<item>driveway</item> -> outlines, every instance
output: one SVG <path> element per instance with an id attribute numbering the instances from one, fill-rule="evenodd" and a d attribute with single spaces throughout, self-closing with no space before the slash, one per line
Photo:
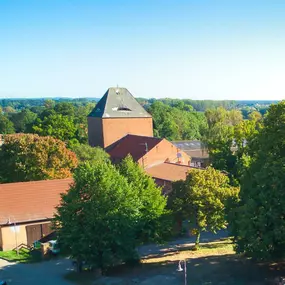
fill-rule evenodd
<path id="1" fill-rule="evenodd" d="M 7 281 L 8 285 L 18 285 L 22 284 L 29 285 L 71 285 L 72 283 L 66 281 L 63 277 L 67 272 L 67 271 L 72 270 L 71 263 L 69 259 L 62 259 L 46 261 L 38 263 L 27 264 L 15 263 L 11 263 L 4 260 L 0 259 L 0 279 Z"/>

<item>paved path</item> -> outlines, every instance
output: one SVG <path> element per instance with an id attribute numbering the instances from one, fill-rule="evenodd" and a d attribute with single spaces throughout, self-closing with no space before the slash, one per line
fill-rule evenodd
<path id="1" fill-rule="evenodd" d="M 63 276 L 69 271 L 73 270 L 70 259 L 54 259 L 49 261 L 45 261 L 37 263 L 27 264 L 15 263 L 11 263 L 4 260 L 0 259 L 0 280 L 6 280 L 9 285 L 58 285 L 71 285 L 73 284 L 65 280 Z M 195 237 L 190 237 L 188 238 L 178 239 L 161 246 L 155 244 L 142 246 L 138 248 L 141 257 L 145 257 L 151 255 L 163 254 L 172 251 L 191 246 L 195 241 Z M 201 237 L 201 242 L 207 242 L 216 240 L 227 237 L 228 235 L 226 231 L 221 231 L 216 235 L 208 233 L 203 233 Z"/>
<path id="2" fill-rule="evenodd" d="M 150 244 L 152 245 L 144 245 L 139 247 L 138 250 L 139 253 L 142 258 L 146 257 L 150 255 L 154 255 L 165 254 L 165 253 L 183 249 L 183 248 L 187 248 L 194 245 L 196 237 L 188 237 L 186 238 L 181 238 L 174 241 L 172 241 L 162 245 Z M 222 238 L 226 238 L 228 237 L 228 233 L 226 230 L 222 230 L 217 232 L 217 234 L 213 234 L 208 232 L 203 232 L 201 235 L 200 242 L 203 243 L 212 242 L 218 240 Z"/>
<path id="3" fill-rule="evenodd" d="M 72 270 L 70 260 L 66 259 L 53 260 L 36 263 L 29 264 L 13 263 L 8 262 L 4 260 L 0 259 L 0 280 L 4 280 L 7 281 L 8 285 L 65 285 L 71 285 L 72 283 L 67 282 L 63 277 L 67 272 L 68 270 Z"/>

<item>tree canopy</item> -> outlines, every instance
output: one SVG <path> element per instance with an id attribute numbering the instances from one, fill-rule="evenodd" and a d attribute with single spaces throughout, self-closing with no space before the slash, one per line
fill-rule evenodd
<path id="1" fill-rule="evenodd" d="M 150 182 L 144 173 L 139 171 L 139 166 L 134 165 L 129 158 L 118 169 L 113 165 L 103 161 L 89 162 L 79 165 L 74 174 L 74 183 L 68 192 L 62 195 L 62 200 L 55 217 L 54 224 L 57 229 L 61 246 L 70 254 L 80 262 L 85 261 L 101 269 L 118 264 L 119 262 L 137 259 L 136 245 L 145 239 L 151 239 L 157 229 L 148 232 L 149 226 L 147 222 L 158 219 L 164 213 L 165 199 L 160 194 L 160 189 Z M 134 181 L 139 181 L 141 187 L 134 187 Z M 126 178 L 125 173 L 129 173 Z"/>
<path id="2" fill-rule="evenodd" d="M 209 152 L 210 160 L 214 168 L 228 172 L 231 177 L 231 183 L 237 184 L 242 171 L 244 161 L 248 154 L 248 150 L 247 146 L 250 141 L 254 139 L 255 136 L 258 132 L 262 125 L 261 122 L 262 118 L 261 114 L 255 111 L 250 114 L 247 120 L 244 120 L 240 111 L 235 109 L 228 111 L 221 107 L 213 110 L 208 110 L 204 113 L 207 119 L 208 127 L 205 132 L 202 140 L 206 146 Z"/>
<path id="3" fill-rule="evenodd" d="M 5 135 L 4 139 L 4 143 L 0 148 L 0 179 L 1 183 L 14 182 L 31 181 L 49 179 L 53 179 L 71 177 L 72 171 L 77 165 L 77 159 L 75 154 L 66 148 L 65 144 L 61 141 L 50 137 L 41 137 L 37 135 L 29 134 L 14 134 L 12 135 Z"/>
<path id="4" fill-rule="evenodd" d="M 277 104 L 271 106 L 264 120 L 264 126 L 249 145 L 250 159 L 248 167 L 244 172 L 241 181 L 241 185 L 240 202 L 233 219 L 234 231 L 236 238 L 237 252 L 244 252 L 252 257 L 264 258 L 273 258 L 284 257 L 285 249 L 285 243 L 284 239 L 285 231 L 284 211 L 285 205 L 285 194 L 284 190 L 285 180 L 285 172 L 284 168 L 285 162 L 285 147 L 284 143 L 285 139 L 285 100 Z"/>
<path id="5" fill-rule="evenodd" d="M 0 134 L 10 134 L 15 132 L 14 126 L 12 122 L 4 115 L 0 113 Z"/>
<path id="6" fill-rule="evenodd" d="M 209 167 L 204 170 L 195 169 L 191 169 L 185 181 L 178 181 L 173 184 L 173 190 L 170 194 L 169 199 L 169 207 L 179 219 L 186 220 L 190 220 L 190 222 L 197 233 L 196 245 L 198 246 L 201 231 L 205 231 L 208 230 L 214 232 L 223 228 L 226 228 L 227 224 L 226 215 L 226 205 L 229 200 L 238 196 L 238 188 L 230 186 L 228 177 L 219 171 L 211 167 Z"/>
<path id="7" fill-rule="evenodd" d="M 106 162 L 110 162 L 109 158 L 109 154 L 99 147 L 92 147 L 88 145 L 84 144 L 80 144 L 82 145 L 77 145 L 72 148 L 72 149 L 75 153 L 79 162 L 79 163 L 90 162 L 100 162 L 98 161 Z"/>

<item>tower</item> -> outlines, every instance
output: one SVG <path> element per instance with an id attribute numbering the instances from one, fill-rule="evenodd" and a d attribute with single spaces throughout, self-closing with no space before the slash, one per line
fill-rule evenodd
<path id="1" fill-rule="evenodd" d="M 109 88 L 102 98 L 100 100 L 92 111 L 88 116 L 88 135 L 89 145 L 94 146 L 98 146 L 106 148 L 126 135 L 129 134 L 145 136 L 153 136 L 153 131 L 152 118 L 150 114 L 146 112 L 144 108 L 140 105 L 126 88 L 118 88 Z"/>

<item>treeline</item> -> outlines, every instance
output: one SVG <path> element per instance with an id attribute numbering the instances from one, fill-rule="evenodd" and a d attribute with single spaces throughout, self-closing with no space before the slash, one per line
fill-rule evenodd
<path id="1" fill-rule="evenodd" d="M 4 99 L 0 100 L 0 128 L 0 134 L 21 133 L 32 133 L 44 136 L 48 135 L 66 142 L 70 145 L 75 145 L 79 143 L 87 143 L 87 116 L 94 107 L 96 103 L 87 98 L 79 99 L 67 99 L 63 98 L 58 100 L 44 99 Z M 208 125 L 204 110 L 215 109 L 218 105 L 221 110 L 235 110 L 236 102 L 232 101 L 211 101 L 207 100 L 195 101 L 196 100 L 162 99 L 158 100 L 152 99 L 148 100 L 144 99 L 139 99 L 140 102 L 153 117 L 154 127 L 154 136 L 161 137 L 170 140 L 192 140 L 196 139 L 200 140 L 207 133 Z M 248 119 L 251 113 L 258 108 L 247 106 L 240 110 L 243 119 Z M 263 110 L 262 115 L 267 110 Z"/>
<path id="2" fill-rule="evenodd" d="M 66 102 L 72 103 L 72 104 L 76 106 L 77 105 L 85 104 L 89 102 L 97 102 L 100 100 L 96 98 L 78 98 L 74 99 L 70 98 L 55 98 L 51 99 L 47 98 L 34 98 L 36 99 L 28 98 L 7 99 L 1 99 L 0 97 L 0 107 L 5 110 L 6 107 L 10 107 L 16 110 L 22 110 L 20 109 L 35 107 L 44 106 L 45 102 L 46 101 L 51 100 L 57 103 Z"/>
<path id="3" fill-rule="evenodd" d="M 95 106 L 95 103 L 88 102 L 76 103 L 76 104 L 69 102 L 57 102 L 53 100 L 45 100 L 42 106 L 27 107 L 17 111 L 10 106 L 0 109 L 0 134 L 25 133 L 33 133 L 42 136 L 51 136 L 65 142 L 70 146 L 71 146 L 81 143 L 87 143 L 87 116 Z"/>

